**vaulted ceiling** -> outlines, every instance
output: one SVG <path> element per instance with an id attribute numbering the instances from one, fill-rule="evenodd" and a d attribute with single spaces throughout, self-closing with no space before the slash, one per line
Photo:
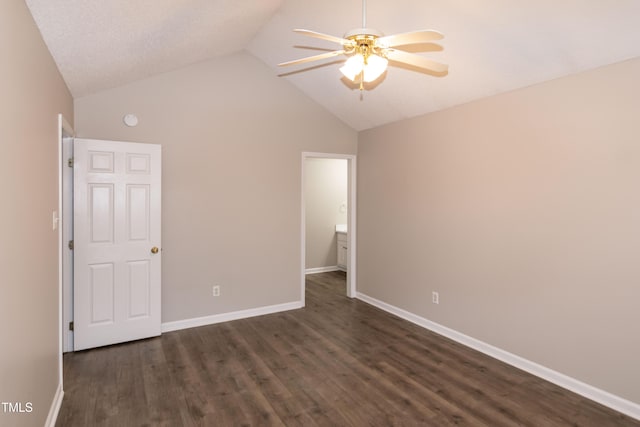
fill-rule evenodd
<path id="1" fill-rule="evenodd" d="M 212 58 L 246 50 L 260 59 L 280 78 L 287 80 L 357 131 L 450 107 L 473 100 L 612 63 L 640 56 L 640 0 L 549 0 L 527 1 L 497 0 L 476 1 L 460 0 L 367 0 L 367 26 L 388 34 L 434 28 L 445 34 L 440 51 L 418 46 L 418 54 L 449 65 L 449 74 L 439 77 L 398 67 L 390 67 L 381 79 L 361 93 L 356 86 L 344 80 L 338 70 L 345 56 L 289 68 L 279 68 L 278 63 L 317 54 L 340 46 L 326 41 L 310 38 L 291 32 L 295 28 L 304 28 L 338 36 L 362 24 L 362 0 L 25 0 L 73 96 L 79 97 Z"/>

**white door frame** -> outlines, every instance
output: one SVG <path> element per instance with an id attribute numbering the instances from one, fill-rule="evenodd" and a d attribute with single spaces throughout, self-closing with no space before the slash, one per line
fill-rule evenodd
<path id="1" fill-rule="evenodd" d="M 312 158 L 333 159 L 346 159 L 348 163 L 348 196 L 347 219 L 347 242 L 348 247 L 347 262 L 347 278 L 346 295 L 352 298 L 356 297 L 356 276 L 356 234 L 357 230 L 356 223 L 356 175 L 356 155 L 328 153 L 308 152 L 302 152 L 301 203 L 301 292 L 300 299 L 303 307 L 305 304 L 306 248 L 306 223 L 305 200 L 305 161 Z"/>
<path id="2" fill-rule="evenodd" d="M 62 238 L 60 250 L 62 254 L 62 320 L 63 352 L 69 352 L 73 351 L 73 331 L 70 330 L 69 325 L 73 320 L 73 252 L 69 247 L 69 241 L 73 240 L 73 168 L 69 167 L 68 160 L 73 158 L 73 148 L 74 134 L 64 136 L 61 142 L 62 146 L 61 151 L 62 156 L 60 160 L 62 185 L 61 190 L 62 195 L 61 228 Z"/>
<path id="3" fill-rule="evenodd" d="M 72 274 L 65 265 L 64 256 L 66 246 L 63 226 L 65 218 L 72 213 L 65 209 L 65 204 L 63 198 L 66 182 L 65 174 L 67 165 L 66 162 L 64 148 L 65 142 L 74 137 L 74 130 L 61 113 L 58 116 L 58 211 L 57 219 L 58 233 L 58 291 L 59 295 L 58 302 L 59 324 L 59 385 L 61 390 L 63 383 L 63 360 L 62 355 L 66 348 L 65 327 L 63 311 L 65 309 L 63 296 L 67 285 L 66 280 L 66 276 Z"/>

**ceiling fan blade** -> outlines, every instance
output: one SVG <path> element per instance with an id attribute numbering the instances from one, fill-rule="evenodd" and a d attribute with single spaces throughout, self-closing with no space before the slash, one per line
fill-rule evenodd
<path id="1" fill-rule="evenodd" d="M 443 73 L 448 71 L 448 65 L 439 63 L 436 62 L 415 54 L 395 49 L 387 49 L 386 55 L 389 60 L 408 64 L 416 67 L 430 70 L 439 73 Z"/>
<path id="2" fill-rule="evenodd" d="M 333 42 L 340 44 L 344 46 L 350 46 L 354 44 L 354 42 L 350 40 L 340 37 L 325 34 L 309 30 L 303 29 L 294 29 L 293 31 L 304 35 L 321 39 Z"/>
<path id="3" fill-rule="evenodd" d="M 308 57 L 290 61 L 277 64 L 280 66 L 285 66 L 303 63 L 329 58 L 340 55 L 346 52 L 343 50 L 334 51 L 321 54 Z"/>
<path id="4" fill-rule="evenodd" d="M 444 37 L 442 33 L 434 30 L 420 30 L 411 32 L 403 33 L 381 37 L 376 40 L 376 45 L 380 47 L 389 47 L 412 44 L 429 42 L 442 39 Z"/>

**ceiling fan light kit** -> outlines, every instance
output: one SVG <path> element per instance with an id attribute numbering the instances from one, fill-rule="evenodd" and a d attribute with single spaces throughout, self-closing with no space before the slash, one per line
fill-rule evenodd
<path id="1" fill-rule="evenodd" d="M 354 82 L 359 78 L 361 83 L 365 82 L 369 83 L 374 81 L 380 77 L 386 69 L 388 64 L 388 60 L 384 55 L 381 48 L 376 45 L 376 40 L 383 34 L 371 29 L 361 28 L 349 32 L 345 35 L 345 39 L 351 41 L 351 45 L 345 47 L 350 50 L 345 50 L 345 54 L 350 55 L 345 64 L 340 70 L 345 77 Z"/>
<path id="2" fill-rule="evenodd" d="M 337 43 L 342 45 L 342 49 L 296 60 L 280 63 L 279 66 L 289 66 L 344 55 L 348 58 L 340 70 L 346 78 L 355 83 L 359 82 L 359 89 L 364 91 L 364 83 L 370 83 L 376 81 L 386 70 L 389 60 L 444 75 L 448 70 L 448 65 L 437 63 L 419 55 L 398 49 L 397 47 L 412 44 L 430 43 L 444 38 L 440 32 L 433 30 L 422 30 L 388 36 L 384 36 L 381 32 L 366 27 L 366 0 L 363 0 L 363 27 L 348 31 L 343 38 L 304 29 L 297 29 L 293 31 L 304 35 Z"/>

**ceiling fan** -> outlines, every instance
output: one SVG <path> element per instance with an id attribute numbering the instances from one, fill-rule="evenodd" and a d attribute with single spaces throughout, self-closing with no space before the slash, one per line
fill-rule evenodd
<path id="1" fill-rule="evenodd" d="M 341 45 L 342 49 L 277 64 L 281 66 L 286 66 L 300 64 L 325 59 L 341 55 L 349 57 L 340 69 L 343 75 L 354 83 L 359 82 L 359 87 L 362 92 L 365 83 L 371 83 L 378 79 L 385 71 L 389 61 L 401 63 L 440 74 L 447 73 L 448 65 L 432 61 L 422 56 L 399 49 L 398 47 L 415 44 L 428 43 L 440 47 L 431 42 L 442 39 L 444 34 L 434 30 L 422 30 L 386 36 L 374 29 L 366 27 L 366 0 L 362 0 L 362 28 L 358 28 L 348 31 L 343 37 L 339 37 L 304 29 L 296 29 L 292 31 L 304 35 L 337 43 Z"/>

